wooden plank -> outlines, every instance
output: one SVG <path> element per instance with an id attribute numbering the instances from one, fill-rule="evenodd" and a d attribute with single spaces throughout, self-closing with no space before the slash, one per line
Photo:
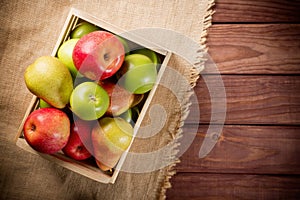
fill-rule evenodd
<path id="1" fill-rule="evenodd" d="M 226 93 L 226 102 L 227 108 L 225 124 L 287 124 L 300 125 L 300 80 L 299 76 L 267 76 L 223 75 L 222 80 L 224 84 Z M 200 123 L 220 123 L 221 122 L 211 120 L 211 102 L 213 102 L 216 107 L 222 108 L 224 101 L 224 97 L 220 94 L 222 87 L 218 82 L 218 77 L 213 75 L 204 75 L 199 79 L 194 91 L 195 91 L 198 100 L 193 100 L 191 111 L 186 123 L 199 123 L 199 119 L 194 111 L 199 105 L 200 111 Z M 213 111 L 217 116 L 222 114 L 217 111 Z M 210 90 L 206 87 L 209 86 Z"/>
<path id="2" fill-rule="evenodd" d="M 299 22 L 300 20 L 299 12 L 300 2 L 299 0 L 292 0 L 294 1 L 286 0 L 261 0 L 257 1 L 247 0 L 217 0 L 216 3 L 215 10 L 216 12 L 213 18 L 213 22 Z"/>
<path id="3" fill-rule="evenodd" d="M 270 199 L 274 200 L 279 199 L 299 199 L 300 193 L 300 177 L 284 176 L 253 175 L 215 174 L 179 173 L 171 178 L 172 188 L 168 189 L 166 194 L 168 199 L 199 199 L 203 200 L 207 199 L 211 200 L 228 199 Z"/>
<path id="4" fill-rule="evenodd" d="M 239 25 L 228 24 L 224 25 L 214 25 L 210 28 L 207 42 L 209 49 L 209 53 L 215 63 L 222 74 L 300 74 L 300 24 L 248 24 Z M 207 69 L 207 73 L 211 72 L 208 65 Z"/>
<path id="5" fill-rule="evenodd" d="M 193 142 L 186 152 L 180 157 L 181 162 L 176 167 L 177 172 L 226 173 L 238 173 L 261 174 L 300 174 L 300 162 L 299 158 L 300 150 L 300 126 L 224 126 L 223 129 L 222 134 L 212 151 L 204 158 L 200 159 L 199 156 L 199 151 L 208 130 L 208 126 L 200 125 L 198 132 Z M 188 134 L 182 139 L 186 139 L 190 135 L 192 130 L 196 130 L 196 125 L 191 126 L 186 126 L 183 133 Z"/>

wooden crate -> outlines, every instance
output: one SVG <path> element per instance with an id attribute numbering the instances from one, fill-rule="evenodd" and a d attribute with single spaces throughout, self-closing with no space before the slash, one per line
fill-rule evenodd
<path id="1" fill-rule="evenodd" d="M 122 30 L 117 27 L 102 20 L 96 18 L 84 12 L 72 8 L 69 13 L 64 25 L 63 29 L 51 54 L 52 56 L 56 56 L 58 49 L 63 42 L 69 39 L 69 35 L 74 27 L 81 21 L 86 21 L 95 25 L 103 29 L 111 32 L 117 35 L 120 35 L 127 40 L 128 40 L 130 48 L 134 48 L 143 47 L 148 48 L 156 52 L 162 58 L 162 63 L 158 73 L 156 83 L 150 92 L 146 100 L 134 127 L 133 141 L 143 120 L 147 110 L 156 90 L 172 53 L 163 49 L 157 44 L 155 44 L 129 32 L 129 33 Z M 70 170 L 102 183 L 114 183 L 121 169 L 132 143 L 132 141 L 127 151 L 123 153 L 118 163 L 111 173 L 104 172 L 97 167 L 95 163 L 89 160 L 85 161 L 78 161 L 66 156 L 61 152 L 49 155 L 37 152 L 28 145 L 23 136 L 23 127 L 26 119 L 31 112 L 38 108 L 39 99 L 35 96 L 32 99 L 21 123 L 16 138 L 16 145 L 29 152 L 37 154 Z"/>

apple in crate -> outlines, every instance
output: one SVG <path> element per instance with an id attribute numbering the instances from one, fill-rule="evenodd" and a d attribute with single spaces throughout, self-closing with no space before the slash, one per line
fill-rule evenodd
<path id="1" fill-rule="evenodd" d="M 52 107 L 52 106 L 42 99 L 39 99 L 39 108 L 43 108 Z"/>
<path id="2" fill-rule="evenodd" d="M 74 48 L 72 57 L 74 62 L 75 66 L 80 73 L 86 77 L 92 80 L 102 80 L 112 76 L 118 71 L 121 66 L 123 62 L 125 53 L 123 44 L 115 35 L 109 32 L 105 31 L 95 31 L 85 35 L 79 39 Z"/>
<path id="3" fill-rule="evenodd" d="M 59 47 L 57 54 L 58 59 L 66 66 L 67 66 L 74 80 L 77 76 L 79 77 L 81 77 L 83 76 L 79 74 L 74 64 L 72 57 L 73 50 L 75 46 L 79 39 L 70 39 L 66 41 Z"/>
<path id="4" fill-rule="evenodd" d="M 70 100 L 70 107 L 73 113 L 81 119 L 84 120 L 90 121 L 95 120 L 103 116 L 107 110 L 109 106 L 109 96 L 107 93 L 101 86 L 94 82 L 84 82 L 76 86 L 71 95 Z"/>
<path id="5" fill-rule="evenodd" d="M 153 51 L 149 49 L 143 48 L 141 49 L 137 49 L 132 51 L 131 54 L 141 54 L 146 56 L 151 59 L 151 60 L 155 66 L 157 66 L 158 69 L 159 65 L 157 65 L 161 62 L 159 56 Z"/>
<path id="6" fill-rule="evenodd" d="M 95 31 L 100 30 L 100 28 L 94 25 L 87 22 L 82 22 L 78 24 L 77 24 L 73 31 L 71 32 L 70 37 L 73 38 L 80 38 L 89 33 Z"/>
<path id="7" fill-rule="evenodd" d="M 125 57 L 124 62 L 121 69 L 119 70 L 118 75 L 120 78 L 119 82 L 124 88 L 132 93 L 137 94 L 143 94 L 151 90 L 155 83 L 157 76 L 157 72 L 156 67 L 149 57 L 146 56 L 141 54 L 130 54 Z"/>
<path id="8" fill-rule="evenodd" d="M 91 139 L 91 131 L 93 127 L 93 121 L 86 121 L 78 119 L 77 118 L 71 126 L 71 130 L 70 137 L 67 144 L 62 150 L 66 155 L 76 160 L 84 160 L 92 156 L 93 149 Z"/>
<path id="9" fill-rule="evenodd" d="M 69 138 L 70 132 L 70 121 L 67 115 L 62 111 L 58 109 L 54 108 L 42 108 L 32 112 L 27 118 L 24 124 L 23 130 L 25 139 L 30 146 L 37 151 L 42 153 L 51 154 L 55 153 L 61 150 L 67 143 Z"/>
<path id="10" fill-rule="evenodd" d="M 100 84 L 104 90 L 108 93 L 110 101 L 109 106 L 106 112 L 107 115 L 112 116 L 118 116 L 123 113 L 130 108 L 133 103 L 135 99 L 135 95 L 129 92 L 123 88 L 119 85 L 114 83 L 111 81 L 103 81 L 98 83 Z"/>
<path id="11" fill-rule="evenodd" d="M 123 119 L 119 117 L 112 118 L 110 117 L 104 117 L 99 120 L 99 124 L 95 125 L 92 131 L 92 140 L 94 152 L 94 156 L 96 160 L 98 167 L 104 171 L 111 170 L 118 162 L 120 158 L 124 151 L 126 151 L 130 144 L 133 136 L 133 129 L 130 123 L 127 122 Z"/>

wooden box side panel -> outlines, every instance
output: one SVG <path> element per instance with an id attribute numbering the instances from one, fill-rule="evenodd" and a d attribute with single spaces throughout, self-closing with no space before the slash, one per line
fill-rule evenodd
<path id="1" fill-rule="evenodd" d="M 18 129 L 17 135 L 16 136 L 14 142 L 17 143 L 17 140 L 22 136 L 23 128 L 24 125 L 27 118 L 32 111 L 35 110 L 37 105 L 38 99 L 36 96 L 33 96 L 31 100 L 27 109 L 28 110 L 26 110 L 21 123 Z"/>
<path id="2" fill-rule="evenodd" d="M 72 8 L 71 11 L 72 15 L 79 17 L 79 18 L 89 22 L 94 23 L 93 24 L 120 36 L 128 40 L 129 41 L 133 41 L 140 46 L 142 46 L 151 49 L 156 52 L 162 55 L 166 55 L 168 51 L 163 48 L 158 44 L 154 43 L 151 41 L 145 39 L 135 34 L 134 35 L 134 31 L 126 31 L 117 27 L 112 24 L 106 22 L 97 18 L 96 18 L 88 13 Z M 129 44 L 129 46 L 131 45 L 133 44 Z"/>
<path id="3" fill-rule="evenodd" d="M 59 152 L 59 153 L 48 155 L 50 154 L 43 154 L 36 151 L 29 146 L 25 140 L 26 139 L 19 138 L 16 143 L 18 147 L 19 147 L 31 153 L 36 154 L 48 160 L 68 169 L 75 172 L 83 175 L 98 182 L 107 183 L 111 182 L 111 178 L 110 176 L 105 174 L 98 168 L 91 166 L 91 165 L 76 161 L 71 158 L 68 157 Z"/>

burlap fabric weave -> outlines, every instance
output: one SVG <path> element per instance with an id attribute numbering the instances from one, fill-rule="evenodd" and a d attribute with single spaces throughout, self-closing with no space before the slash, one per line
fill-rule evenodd
<path id="1" fill-rule="evenodd" d="M 0 17 L 1 43 L 0 54 L 1 58 L 0 91 L 1 134 L 0 199 L 113 199 L 152 199 L 165 198 L 166 189 L 170 187 L 169 178 L 175 173 L 173 166 L 179 161 L 176 157 L 177 140 L 182 134 L 180 129 L 188 112 L 188 106 L 189 88 L 182 88 L 180 81 L 173 81 L 180 95 L 179 101 L 171 96 L 165 88 L 159 88 L 152 102 L 161 104 L 168 114 L 168 119 L 159 133 L 150 138 L 136 139 L 132 147 L 132 151 L 139 152 L 150 152 L 167 144 L 171 145 L 171 149 L 166 156 L 172 161 L 170 165 L 154 171 L 145 173 L 135 173 L 121 172 L 115 184 L 104 184 L 96 182 L 46 160 L 41 157 L 27 152 L 17 147 L 13 142 L 19 125 L 32 96 L 26 88 L 23 79 L 23 74 L 26 67 L 38 57 L 44 55 L 50 55 L 63 26 L 68 13 L 71 7 L 87 12 L 96 17 L 128 31 L 139 28 L 162 28 L 175 31 L 198 42 L 202 45 L 198 51 L 205 49 L 205 42 L 206 30 L 209 25 L 212 13 L 210 9 L 214 1 L 209 0 L 161 1 L 135 0 L 95 0 L 87 1 L 71 0 L 67 1 L 27 0 L 22 1 L 12 0 L 0 1 Z M 203 65 L 203 61 L 195 61 L 196 65 L 192 65 L 184 61 L 179 56 L 173 55 L 170 61 L 171 65 L 189 81 L 192 88 L 195 84 Z M 166 80 L 172 81 L 172 77 L 166 76 Z M 126 161 L 130 167 L 130 157 Z M 146 116 L 144 124 L 149 122 Z M 155 164 L 156 158 L 152 158 Z"/>

